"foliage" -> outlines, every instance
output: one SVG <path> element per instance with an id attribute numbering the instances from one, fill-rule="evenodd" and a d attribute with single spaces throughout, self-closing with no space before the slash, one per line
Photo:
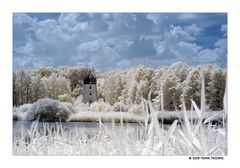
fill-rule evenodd
<path id="1" fill-rule="evenodd" d="M 33 105 L 31 104 L 26 104 L 22 105 L 18 107 L 14 107 L 13 110 L 13 120 L 29 120 L 28 115 L 28 111 L 31 106 Z"/>
<path id="2" fill-rule="evenodd" d="M 54 73 L 47 77 L 43 77 L 42 79 L 44 86 L 45 90 L 45 94 L 49 97 L 54 99 L 58 99 L 58 96 L 61 95 L 65 95 L 63 94 L 69 95 L 71 94 L 70 85 L 69 81 L 66 78 L 55 73 Z"/>
<path id="3" fill-rule="evenodd" d="M 131 106 L 128 111 L 131 113 L 139 114 L 143 114 L 144 111 L 143 110 L 141 105 L 139 104 L 135 104 Z"/>
<path id="4" fill-rule="evenodd" d="M 13 106 L 19 106 L 28 103 L 32 103 L 42 98 L 47 97 L 64 101 L 72 102 L 78 97 L 83 95 L 83 80 L 86 74 L 91 71 L 97 74 L 97 88 L 98 98 L 107 102 L 112 106 L 119 102 L 123 104 L 127 107 L 133 104 L 140 104 L 142 98 L 148 99 L 148 94 L 151 89 L 152 92 L 151 99 L 160 110 L 160 99 L 163 95 L 163 105 L 165 110 L 179 110 L 184 97 L 186 103 L 186 107 L 189 111 L 191 103 L 191 99 L 194 99 L 197 105 L 200 105 L 201 78 L 200 74 L 203 73 L 205 79 L 206 95 L 206 103 L 210 110 L 223 110 L 223 97 L 225 90 L 225 83 L 227 74 L 225 69 L 222 69 L 216 65 L 203 65 L 196 67 L 192 67 L 186 64 L 178 62 L 168 66 L 164 66 L 156 68 L 146 67 L 142 65 L 122 70 L 117 70 L 101 73 L 87 67 L 69 67 L 51 68 L 51 67 L 35 69 L 20 69 L 13 73 Z M 117 104 L 114 109 L 117 110 Z"/>
<path id="5" fill-rule="evenodd" d="M 90 110 L 97 112 L 108 112 L 112 111 L 112 108 L 110 104 L 102 101 L 99 101 L 95 102 L 90 105 Z"/>
<path id="6" fill-rule="evenodd" d="M 59 101 L 64 102 L 68 102 L 73 103 L 73 100 L 71 96 L 66 94 L 62 94 L 64 95 L 59 95 L 58 98 Z"/>
<path id="7" fill-rule="evenodd" d="M 54 100 L 50 98 L 42 98 L 44 99 L 40 99 L 36 102 L 29 108 L 27 113 L 28 113 L 29 118 L 33 119 L 31 120 L 48 121 L 66 121 L 71 112 L 69 108 L 67 106 L 56 100 Z"/>
<path id="8" fill-rule="evenodd" d="M 113 111 L 118 112 L 124 112 L 128 111 L 127 106 L 121 102 L 116 102 L 113 106 Z"/>

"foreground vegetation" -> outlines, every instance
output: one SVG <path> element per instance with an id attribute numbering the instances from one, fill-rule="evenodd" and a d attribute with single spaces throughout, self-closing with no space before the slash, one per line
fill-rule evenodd
<path id="1" fill-rule="evenodd" d="M 195 155 L 215 155 L 220 156 L 227 154 L 227 145 L 226 124 L 214 125 L 209 121 L 215 117 L 209 117 L 203 123 L 204 112 L 199 115 L 195 121 L 192 121 L 184 109 L 180 112 L 184 119 L 182 120 L 176 120 L 168 127 L 157 120 L 157 116 L 150 103 L 150 112 L 143 123 L 139 123 L 134 127 L 122 123 L 116 127 L 113 119 L 111 124 L 105 124 L 100 118 L 99 122 L 99 126 L 95 128 L 94 133 L 87 132 L 85 127 L 69 129 L 62 126 L 61 123 L 57 123 L 55 127 L 50 126 L 46 123 L 40 126 L 37 121 L 33 122 L 29 132 L 23 132 L 20 134 L 14 134 L 13 141 L 13 154 L 16 155 L 162 155 L 166 156 Z M 149 106 L 149 102 L 144 101 L 142 106 Z M 147 122 L 148 116 L 150 119 L 150 123 Z M 200 109 L 195 109 L 194 113 Z"/>

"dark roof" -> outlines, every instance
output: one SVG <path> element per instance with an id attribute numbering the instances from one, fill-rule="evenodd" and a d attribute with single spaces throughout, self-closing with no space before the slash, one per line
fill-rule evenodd
<path id="1" fill-rule="evenodd" d="M 96 77 L 91 73 L 85 77 L 84 80 L 84 84 L 96 84 Z"/>

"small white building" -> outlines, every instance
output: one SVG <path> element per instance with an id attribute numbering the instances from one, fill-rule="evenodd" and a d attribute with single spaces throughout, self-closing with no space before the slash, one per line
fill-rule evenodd
<path id="1" fill-rule="evenodd" d="M 83 103 L 88 103 L 90 104 L 94 102 L 95 101 L 97 101 L 97 84 L 96 86 L 97 82 L 96 78 L 92 73 L 88 73 L 90 74 L 88 75 L 84 78 L 83 93 Z"/>

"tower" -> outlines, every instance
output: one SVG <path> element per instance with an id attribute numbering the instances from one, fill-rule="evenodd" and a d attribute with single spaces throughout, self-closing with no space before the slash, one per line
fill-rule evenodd
<path id="1" fill-rule="evenodd" d="M 96 87 L 97 82 L 96 78 L 91 72 L 84 78 L 83 93 L 83 103 L 88 103 L 90 104 L 94 102 L 95 101 L 97 101 L 97 85 Z"/>

